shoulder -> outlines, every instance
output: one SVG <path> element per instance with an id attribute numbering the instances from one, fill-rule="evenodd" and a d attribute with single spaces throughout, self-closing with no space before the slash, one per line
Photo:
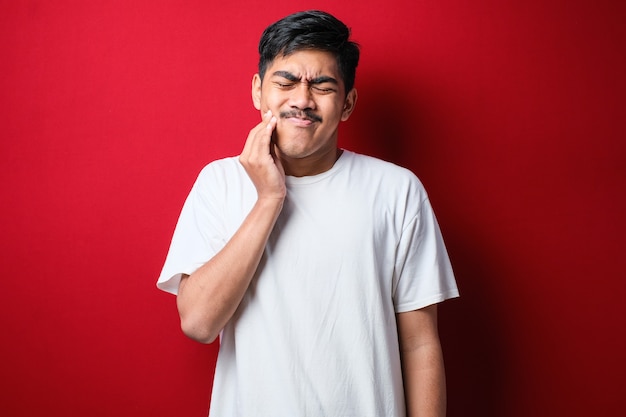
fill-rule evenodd
<path id="1" fill-rule="evenodd" d="M 243 168 L 239 162 L 238 157 L 228 157 L 220 159 L 214 160 L 203 167 L 199 174 L 199 178 L 229 176 L 237 173 Z"/>
<path id="2" fill-rule="evenodd" d="M 387 189 L 420 194 L 425 197 L 426 193 L 423 185 L 419 178 L 410 170 L 397 164 L 374 157 L 345 150 L 350 170 L 353 174 L 359 174 L 355 177 L 372 184 L 377 184 Z"/>
<path id="3" fill-rule="evenodd" d="M 192 192 L 201 194 L 207 198 L 217 198 L 221 199 L 228 195 L 229 190 L 249 188 L 249 178 L 245 172 L 237 157 L 227 157 L 210 162 L 201 169 L 192 188 Z"/>
<path id="4" fill-rule="evenodd" d="M 400 177 L 404 177 L 417 180 L 417 178 L 413 172 L 406 168 L 388 161 L 383 160 L 378 158 L 350 151 L 344 151 L 354 169 L 361 169 L 367 171 L 371 171 L 377 174 L 394 175 Z"/>
<path id="5" fill-rule="evenodd" d="M 243 167 L 240 163 L 238 157 L 225 157 L 227 158 L 218 159 L 211 162 L 204 166 L 199 173 L 196 182 L 198 184 L 210 184 L 215 185 L 228 183 L 233 185 L 245 180 L 247 176 Z"/>

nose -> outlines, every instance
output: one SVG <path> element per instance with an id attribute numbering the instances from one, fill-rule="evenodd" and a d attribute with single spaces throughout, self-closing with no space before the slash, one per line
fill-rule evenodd
<path id="1" fill-rule="evenodd" d="M 310 86 L 307 82 L 300 82 L 296 87 L 292 89 L 290 97 L 289 102 L 290 107 L 295 108 L 302 110 L 315 108 L 315 103 L 313 95 Z"/>

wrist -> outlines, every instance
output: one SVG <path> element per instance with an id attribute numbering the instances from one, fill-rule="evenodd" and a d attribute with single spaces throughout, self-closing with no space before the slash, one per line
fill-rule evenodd
<path id="1" fill-rule="evenodd" d="M 283 205 L 285 197 L 285 195 L 266 195 L 262 196 L 259 196 L 256 202 L 255 206 L 259 209 L 265 211 L 265 210 L 278 213 L 282 210 Z"/>

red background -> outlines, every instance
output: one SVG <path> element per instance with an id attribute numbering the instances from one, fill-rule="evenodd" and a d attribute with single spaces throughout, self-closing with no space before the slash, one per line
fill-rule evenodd
<path id="1" fill-rule="evenodd" d="M 355 115 L 342 127 L 341 146 L 403 164 L 416 172 L 428 188 L 446 238 L 463 297 L 442 305 L 440 326 L 447 364 L 450 416 L 610 416 L 624 413 L 626 288 L 625 279 L 626 87 L 626 7 L 619 1 L 555 1 L 431 0 L 281 2 L 121 1 L 6 1 L 0 1 L 0 136 L 2 315 L 0 416 L 206 416 L 216 345 L 203 346 L 185 339 L 179 329 L 174 297 L 156 290 L 155 285 L 182 202 L 202 166 L 215 158 L 238 154 L 249 129 L 258 121 L 249 96 L 259 34 L 267 24 L 293 11 L 314 7 L 329 10 L 348 23 L 363 48 L 357 80 L 360 96 Z"/>

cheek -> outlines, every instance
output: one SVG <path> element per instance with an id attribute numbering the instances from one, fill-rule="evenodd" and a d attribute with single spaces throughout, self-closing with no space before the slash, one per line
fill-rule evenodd
<path id="1" fill-rule="evenodd" d="M 327 117 L 334 118 L 340 118 L 344 109 L 344 105 L 343 101 L 330 98 L 327 100 L 319 101 L 318 104 L 319 108 L 323 110 L 327 115 Z"/>
<path id="2" fill-rule="evenodd" d="M 274 93 L 270 90 L 264 90 L 260 100 L 261 106 L 265 111 L 269 110 L 276 111 L 279 109 L 281 104 L 283 100 L 281 99 L 280 95 Z"/>

